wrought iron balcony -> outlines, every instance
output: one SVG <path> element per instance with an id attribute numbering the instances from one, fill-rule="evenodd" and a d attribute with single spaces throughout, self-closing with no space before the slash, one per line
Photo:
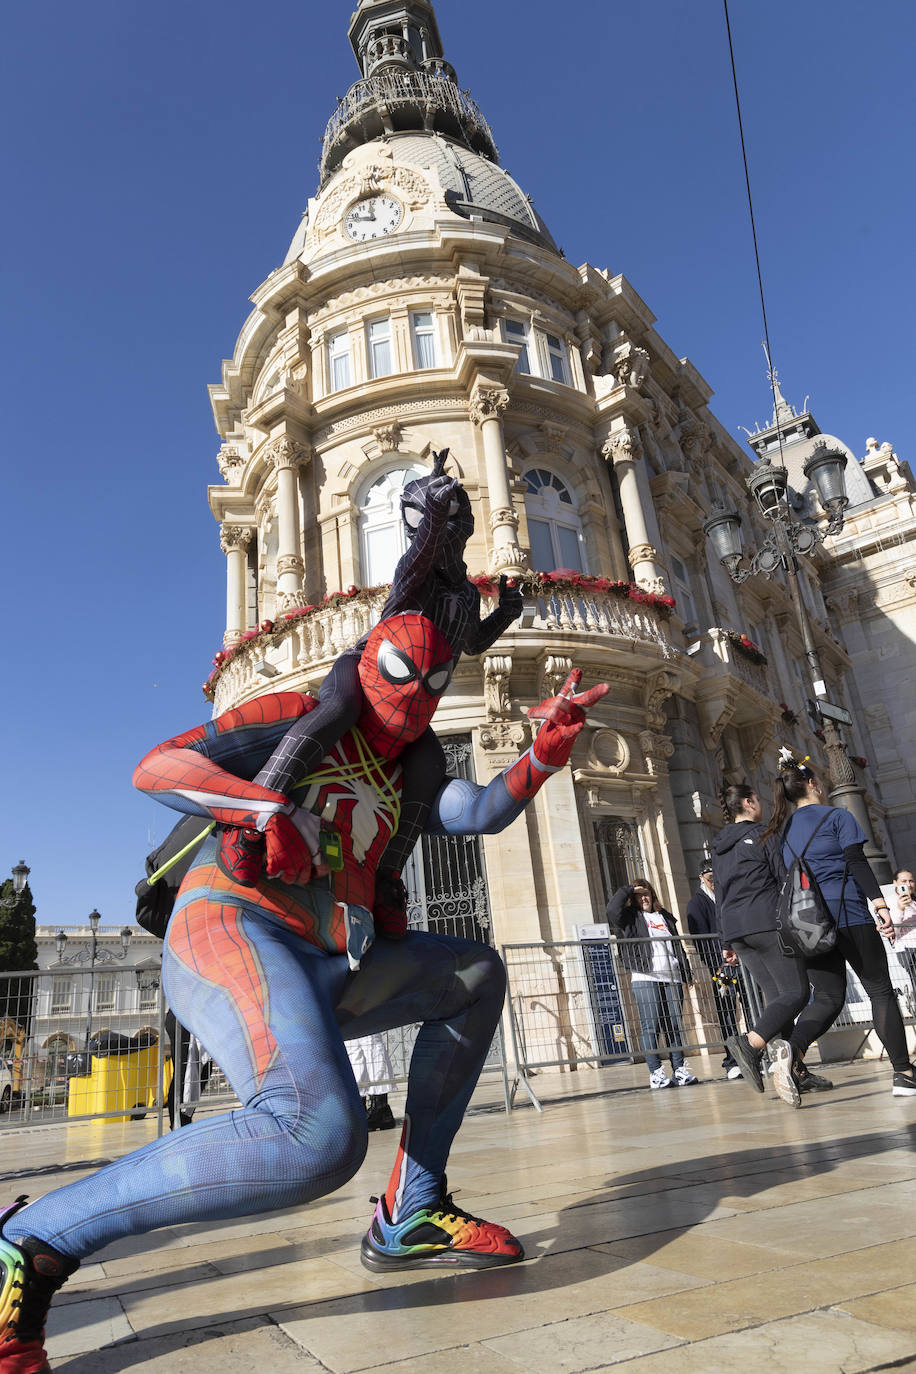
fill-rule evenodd
<path id="1" fill-rule="evenodd" d="M 436 131 L 464 142 L 474 151 L 498 162 L 498 154 L 489 125 L 472 97 L 447 76 L 395 66 L 380 71 L 355 83 L 340 102 L 325 131 L 320 167 L 321 183 L 338 168 L 348 152 L 357 146 L 393 132 L 419 130 Z"/>

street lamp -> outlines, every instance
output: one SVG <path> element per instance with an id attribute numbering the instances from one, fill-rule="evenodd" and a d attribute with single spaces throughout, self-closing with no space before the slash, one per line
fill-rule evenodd
<path id="1" fill-rule="evenodd" d="M 848 457 L 842 451 L 829 448 L 824 438 L 817 441 L 803 469 L 806 478 L 814 484 L 821 505 L 828 518 L 825 530 L 792 517 L 788 499 L 788 471 L 768 458 L 758 461 L 745 484 L 757 507 L 772 529 L 756 553 L 745 562 L 741 533 L 741 515 L 736 510 L 717 505 L 702 526 L 714 553 L 736 585 L 759 573 L 770 579 L 779 568 L 786 572 L 822 724 L 831 784 L 831 798 L 852 812 L 869 839 L 880 864 L 888 863 L 876 843 L 862 788 L 855 784 L 855 775 L 835 716 L 846 717 L 846 713 L 826 702 L 826 685 L 808 614 L 798 587 L 799 555 L 811 555 L 828 537 L 839 533 L 843 528 L 845 507 L 849 504 L 843 476 Z"/>
<path id="2" fill-rule="evenodd" d="M 100 913 L 95 909 L 89 914 L 90 940 L 88 948 L 84 945 L 69 955 L 65 955 L 68 937 L 65 931 L 58 929 L 56 937 L 56 947 L 59 963 L 66 965 L 88 962 L 90 971 L 86 1037 L 86 1047 L 88 1051 L 92 1022 L 92 1003 L 94 987 L 94 971 L 96 963 L 104 964 L 122 960 L 126 957 L 132 936 L 131 928 L 124 926 L 120 933 L 121 952 L 105 948 L 98 950 L 98 930 L 101 918 Z"/>
<path id="3" fill-rule="evenodd" d="M 24 860 L 20 860 L 11 870 L 15 896 L 17 897 L 22 894 L 26 885 L 31 870 Z"/>

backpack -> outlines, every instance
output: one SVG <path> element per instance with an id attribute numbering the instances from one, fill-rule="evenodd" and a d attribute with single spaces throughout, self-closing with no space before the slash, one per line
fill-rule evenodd
<path id="1" fill-rule="evenodd" d="M 135 919 L 140 926 L 159 938 L 164 939 L 180 885 L 190 868 L 203 841 L 214 828 L 214 823 L 209 824 L 199 816 L 185 815 L 173 828 L 161 845 L 147 856 L 145 863 L 147 877 L 137 884 L 135 890 L 137 898 Z"/>
<path id="2" fill-rule="evenodd" d="M 783 945 L 783 953 L 790 957 L 800 956 L 808 958 L 830 951 L 836 945 L 837 933 L 836 922 L 820 890 L 814 873 L 804 857 L 815 836 L 832 814 L 829 810 L 812 832 L 800 854 L 796 854 L 786 838 L 791 818 L 783 831 L 782 840 L 793 857 L 778 895 L 776 909 L 776 929 Z"/>

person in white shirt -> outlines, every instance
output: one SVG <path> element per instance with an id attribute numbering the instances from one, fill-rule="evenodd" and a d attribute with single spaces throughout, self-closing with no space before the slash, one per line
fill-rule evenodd
<path id="1" fill-rule="evenodd" d="M 906 972 L 916 998 L 916 879 L 910 870 L 898 869 L 894 876 L 893 888 L 881 890 L 886 897 L 894 930 L 893 946 L 899 961 Z"/>

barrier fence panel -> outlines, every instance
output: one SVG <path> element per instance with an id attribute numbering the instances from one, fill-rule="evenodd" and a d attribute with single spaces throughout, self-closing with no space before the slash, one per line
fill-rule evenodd
<path id="1" fill-rule="evenodd" d="M 657 1049 L 664 1060 L 668 1045 L 677 1044 L 686 1054 L 703 1052 L 723 1058 L 726 1037 L 745 1030 L 757 1020 L 763 1005 L 759 987 L 740 967 L 724 964 L 720 942 L 715 936 L 673 937 L 650 941 L 603 936 L 595 939 L 506 945 L 502 951 L 508 974 L 508 1009 L 517 1072 L 511 1098 L 520 1084 L 536 1103 L 528 1078 L 529 1071 L 644 1062 L 647 1049 Z M 671 978 L 688 963 L 692 982 L 683 984 L 680 1014 L 666 1025 L 664 1017 L 656 1037 L 643 1030 L 635 990 L 647 970 Z M 830 1032 L 857 1027 L 863 1032 L 859 1050 L 873 1026 L 870 1004 L 856 976 L 848 971 L 846 1004 Z M 889 950 L 889 964 L 905 1020 L 912 1024 L 916 995 L 902 966 Z"/>

